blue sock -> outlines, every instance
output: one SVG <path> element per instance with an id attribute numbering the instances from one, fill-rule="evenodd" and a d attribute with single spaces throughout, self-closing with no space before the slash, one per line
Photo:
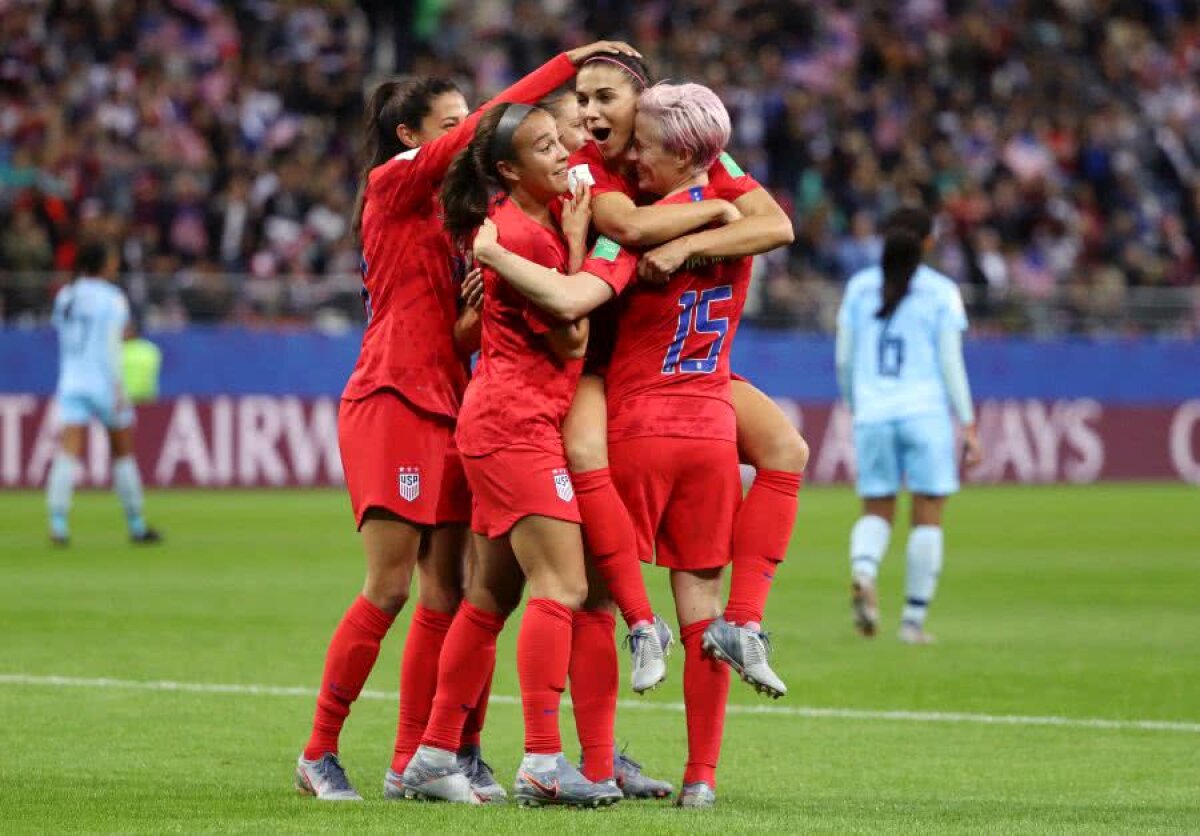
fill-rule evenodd
<path id="1" fill-rule="evenodd" d="M 136 538 L 146 534 L 146 525 L 142 514 L 143 502 L 143 494 L 142 485 L 136 462 L 133 456 L 125 456 L 114 460 L 112 468 L 114 487 L 124 510 L 130 534 Z"/>
<path id="2" fill-rule="evenodd" d="M 47 478 L 47 505 L 49 513 L 51 533 L 54 537 L 63 538 L 69 536 L 68 516 L 71 507 L 76 474 L 79 464 L 75 458 L 61 452 L 55 455 Z"/>

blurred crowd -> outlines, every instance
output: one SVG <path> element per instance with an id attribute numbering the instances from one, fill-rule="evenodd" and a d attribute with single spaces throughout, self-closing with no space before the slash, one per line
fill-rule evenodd
<path id="1" fill-rule="evenodd" d="M 750 313 L 768 324 L 825 329 L 844 280 L 880 255 L 879 220 L 899 203 L 921 202 L 938 210 L 938 266 L 963 284 L 974 308 L 1001 329 L 1087 330 L 1114 321 L 1150 287 L 1195 296 L 1200 252 L 1200 0 L 896 0 L 890 3 L 843 0 L 414 0 L 408 3 L 286 0 L 0 0 L 0 272 L 69 270 L 78 236 L 92 230 L 122 242 L 124 265 L 167 319 L 198 321 L 253 316 L 254 303 L 227 274 L 286 287 L 284 310 L 312 303 L 321 276 L 354 274 L 359 258 L 348 225 L 364 91 L 388 74 L 453 74 L 477 102 L 562 48 L 601 36 L 624 36 L 644 51 L 659 78 L 698 80 L 717 89 L 734 117 L 733 155 L 792 212 L 798 236 L 792 249 L 761 259 Z M 36 304 L 30 294 L 8 290 L 3 301 L 9 318 Z"/>

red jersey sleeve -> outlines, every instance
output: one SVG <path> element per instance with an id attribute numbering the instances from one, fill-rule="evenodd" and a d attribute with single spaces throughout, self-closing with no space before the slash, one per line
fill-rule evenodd
<path id="1" fill-rule="evenodd" d="M 626 195 L 633 199 L 637 189 L 622 176 L 619 166 L 611 165 L 605 161 L 598 147 L 594 142 L 590 140 L 571 155 L 569 176 L 572 191 L 578 181 L 582 180 L 590 185 L 592 197 L 611 192 L 618 192 Z"/>
<path id="2" fill-rule="evenodd" d="M 726 152 L 722 152 L 708 171 L 709 183 L 717 198 L 733 202 L 739 198 L 759 188 L 760 184 L 752 177 L 744 172 L 732 157 Z"/>
<path id="3" fill-rule="evenodd" d="M 632 282 L 636 274 L 638 256 L 605 236 L 599 236 L 582 265 L 581 272 L 589 273 L 601 279 L 613 289 L 614 295 L 619 296 Z"/>
<path id="4" fill-rule="evenodd" d="M 484 112 L 498 103 L 517 103 L 534 104 L 572 78 L 576 69 L 564 52 L 521 79 L 481 106 L 457 127 L 431 142 L 401 154 L 374 169 L 369 176 L 368 189 L 370 198 L 380 202 L 387 211 L 402 215 L 427 199 L 443 178 L 454 156 L 468 144 Z"/>

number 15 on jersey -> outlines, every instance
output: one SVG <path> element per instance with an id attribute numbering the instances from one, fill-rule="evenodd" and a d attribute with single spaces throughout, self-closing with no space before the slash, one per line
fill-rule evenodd
<path id="1" fill-rule="evenodd" d="M 733 297 L 732 285 L 722 285 L 698 292 L 693 290 L 686 291 L 681 295 L 678 303 L 681 308 L 674 337 L 668 348 L 662 367 L 662 374 L 689 373 L 710 374 L 716 370 L 722 347 L 728 331 L 728 317 L 713 317 L 710 308 L 713 302 L 730 301 Z M 699 335 L 716 335 L 706 356 L 695 358 L 684 358 L 686 342 L 690 334 Z"/>

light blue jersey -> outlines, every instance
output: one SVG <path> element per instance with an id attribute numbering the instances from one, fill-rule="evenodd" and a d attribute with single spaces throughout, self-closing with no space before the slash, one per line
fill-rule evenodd
<path id="1" fill-rule="evenodd" d="M 949 412 L 949 399 L 942 371 L 939 338 L 944 329 L 952 329 L 960 334 L 967 329 L 967 319 L 961 295 L 953 280 L 922 264 L 912 277 L 909 289 L 888 321 L 875 316 L 882 303 L 882 269 L 874 267 L 860 271 L 849 281 L 838 317 L 839 338 L 851 353 L 848 361 L 850 380 L 847 396 L 851 404 L 855 423 L 878 423 L 912 416 Z"/>
<path id="2" fill-rule="evenodd" d="M 59 335 L 60 360 L 57 393 L 61 420 L 68 424 L 86 423 L 90 416 L 110 426 L 127 426 L 131 420 L 121 374 L 121 345 L 129 317 L 128 304 L 121 290 L 111 283 L 100 279 L 83 277 L 64 287 L 55 298 L 52 321 Z"/>
<path id="3" fill-rule="evenodd" d="M 883 272 L 877 267 L 861 270 L 848 284 L 838 318 L 837 358 L 839 381 L 853 411 L 858 493 L 867 498 L 894 496 L 903 485 L 918 494 L 944 496 L 956 492 L 959 485 L 950 412 L 951 405 L 965 424 L 973 421 L 969 389 L 962 364 L 961 335 L 968 325 L 961 294 L 952 280 L 923 265 L 913 274 L 908 291 L 889 318 L 883 321 L 875 316 L 882 303 Z"/>

